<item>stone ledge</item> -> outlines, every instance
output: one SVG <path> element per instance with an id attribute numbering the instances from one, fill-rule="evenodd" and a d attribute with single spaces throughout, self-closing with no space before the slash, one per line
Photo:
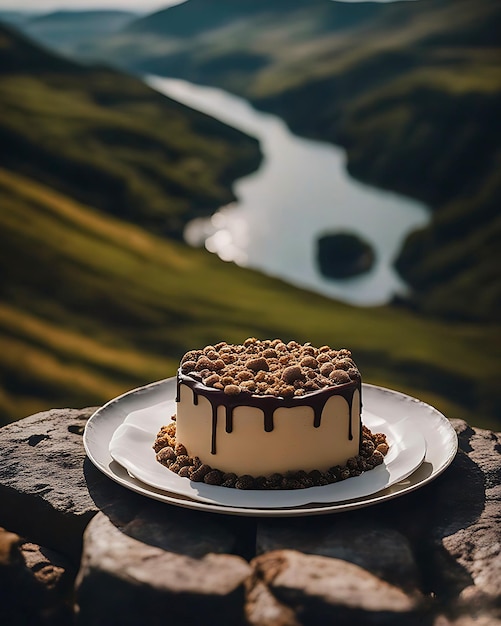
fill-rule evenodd
<path id="1" fill-rule="evenodd" d="M 421 624 L 433 626 L 501 624 L 501 436 L 453 419 L 461 448 L 448 470 L 431 484 L 407 496 L 359 511 L 308 518 L 260 519 L 218 515 L 178 508 L 139 496 L 110 481 L 86 459 L 82 441 L 83 428 L 93 408 L 51 410 L 0 428 L 0 526 L 8 530 L 0 530 L 0 603 L 12 623 L 49 624 L 158 624 L 171 619 L 186 624 L 245 624 L 255 626 L 292 626 L 334 622 L 338 624 Z"/>

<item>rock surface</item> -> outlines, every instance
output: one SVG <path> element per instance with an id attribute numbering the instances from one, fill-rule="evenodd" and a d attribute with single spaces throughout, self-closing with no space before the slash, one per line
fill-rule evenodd
<path id="1" fill-rule="evenodd" d="M 98 511 L 89 492 L 93 485 L 89 484 L 83 471 L 85 458 L 82 437 L 86 422 L 95 409 L 90 408 L 81 410 L 66 409 L 43 412 L 11 424 L 0 429 L 0 448 L 2 452 L 0 472 L 0 499 L 5 503 L 0 513 L 0 525 L 11 528 L 37 542 L 46 542 L 55 548 L 78 556 L 81 548 L 81 538 L 83 531 L 90 520 Z M 92 478 L 97 484 L 105 482 L 105 478 L 94 472 Z"/>
<path id="2" fill-rule="evenodd" d="M 372 517 L 369 521 L 358 514 L 349 513 L 343 516 L 320 518 L 315 523 L 315 529 L 312 533 L 311 521 L 307 518 L 301 518 L 284 520 L 259 520 L 257 528 L 257 552 L 261 554 L 280 549 L 291 549 L 309 554 L 323 556 L 345 561 L 359 566 L 376 576 L 390 583 L 414 592 L 419 589 L 419 571 L 408 539 L 395 529 Z"/>
<path id="3" fill-rule="evenodd" d="M 57 626 L 71 623 L 73 615 L 72 596 L 72 583 L 75 573 L 73 566 L 67 558 L 53 550 L 25 541 L 18 535 L 0 528 L 0 613 L 1 623 L 6 625 L 31 624 L 41 624 L 49 626 Z"/>
<path id="4" fill-rule="evenodd" d="M 439 587 L 444 595 L 467 607 L 493 605 L 499 604 L 501 584 L 501 439 L 499 434 L 474 430 L 465 423 L 458 421 L 455 426 L 458 433 L 460 449 L 447 480 L 440 481 L 437 486 L 436 505 L 431 533 L 434 545 L 433 563 L 439 575 Z"/>
<path id="5" fill-rule="evenodd" d="M 202 624 L 220 625 L 224 614 L 224 624 L 241 624 L 243 620 L 244 584 L 250 573 L 250 567 L 243 558 L 229 554 L 217 553 L 232 548 L 213 524 L 197 529 L 205 537 L 201 543 L 197 536 L 197 530 L 192 522 L 187 528 L 179 519 L 173 536 L 178 538 L 177 547 L 169 537 L 169 530 L 174 526 L 168 523 L 166 529 L 153 529 L 157 545 L 151 545 L 151 535 L 143 525 L 141 532 L 145 541 L 134 538 L 100 512 L 90 523 L 85 532 L 82 561 L 76 584 L 79 613 L 79 624 L 116 624 L 126 625 L 166 623 L 194 623 L 203 616 Z M 190 537 L 198 544 L 192 550 Z M 168 546 L 156 547 L 166 540 Z"/>
<path id="6" fill-rule="evenodd" d="M 434 626 L 501 625 L 501 435 L 453 421 L 461 448 L 448 470 L 429 485 L 405 497 L 349 513 L 297 518 L 257 518 L 219 515 L 175 507 L 140 496 L 110 481 L 86 459 L 82 441 L 83 426 L 94 409 L 80 410 L 64 409 L 38 414 L 0 429 L 0 602 L 9 623 L 52 624 L 162 624 L 170 621 L 186 624 L 228 624 L 258 626 L 294 626 L 325 623 L 350 624 L 418 624 Z"/>
<path id="7" fill-rule="evenodd" d="M 301 624 L 319 624 L 326 623 L 335 616 L 336 624 L 411 624 L 421 617 L 419 613 L 420 600 L 405 593 L 400 589 L 389 584 L 360 567 L 344 560 L 328 557 L 304 554 L 293 550 L 280 550 L 266 553 L 251 562 L 257 579 L 262 581 L 279 601 L 293 609 L 296 616 Z"/>

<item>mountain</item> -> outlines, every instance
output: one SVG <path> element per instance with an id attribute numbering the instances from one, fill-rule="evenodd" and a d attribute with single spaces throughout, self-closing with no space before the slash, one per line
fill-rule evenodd
<path id="1" fill-rule="evenodd" d="M 196 216 L 209 215 L 222 205 L 233 200 L 230 183 L 236 178 L 255 169 L 261 157 L 256 141 L 210 118 L 163 97 L 135 78 L 102 66 L 82 66 L 43 50 L 25 38 L 3 27 L 0 31 L 0 68 L 2 117 L 0 123 L 0 144 L 10 147 L 0 154 L 0 165 L 44 183 L 80 201 L 146 227 L 150 230 L 180 238 L 186 221 Z"/>
<path id="2" fill-rule="evenodd" d="M 8 10 L 0 8 L 0 22 L 8 24 L 15 27 L 21 27 L 25 23 L 35 17 L 39 16 L 39 12 Z"/>
<path id="3" fill-rule="evenodd" d="M 85 54 L 86 50 L 92 49 L 92 41 L 110 35 L 119 31 L 131 22 L 138 18 L 138 13 L 118 10 L 59 10 L 23 19 L 21 22 L 10 19 L 10 23 L 21 27 L 24 33 L 43 45 L 56 48 L 60 52 L 74 57 Z"/>
<path id="4" fill-rule="evenodd" d="M 349 172 L 360 180 L 425 201 L 433 213 L 430 225 L 409 237 L 395 265 L 415 292 L 405 304 L 425 313 L 451 319 L 498 321 L 501 313 L 501 282 L 495 269 L 501 262 L 499 207 L 501 196 L 499 116 L 501 112 L 500 30 L 501 6 L 496 0 L 423 0 L 383 4 L 334 2 L 327 0 L 264 1 L 235 3 L 228 0 L 193 0 L 136 20 L 94 50 L 94 56 L 104 55 L 132 71 L 162 74 L 219 86 L 249 99 L 260 108 L 279 114 L 296 132 L 345 146 Z"/>
<path id="5" fill-rule="evenodd" d="M 229 0 L 189 0 L 182 4 L 171 7 L 133 21 L 119 33 L 105 41 L 95 41 L 94 51 L 89 51 L 89 58 L 101 58 L 106 55 L 121 66 L 130 70 L 182 77 L 204 84 L 217 84 L 253 99 L 253 85 L 261 73 L 277 65 L 301 58 L 305 53 L 323 49 L 330 42 L 344 37 L 344 33 L 378 18 L 385 11 L 386 5 L 372 2 L 348 3 L 325 0 L 281 0 L 271 3 L 264 0 L 236 2 Z"/>
<path id="6" fill-rule="evenodd" d="M 301 28 L 311 36 L 312 32 L 307 23 L 313 24 L 316 32 L 331 32 L 349 27 L 379 14 L 382 9 L 377 3 L 365 2 L 342 5 L 335 3 L 330 7 L 325 0 L 286 0 L 276 0 L 272 3 L 266 0 L 242 0 L 237 3 L 232 0 L 213 0 L 209 2 L 198 0 L 189 0 L 188 2 L 141 17 L 132 22 L 125 28 L 124 32 L 147 33 L 178 38 L 186 38 L 201 34 L 205 36 L 209 31 L 231 28 L 238 22 L 246 21 L 245 28 L 251 31 L 254 24 L 261 22 L 268 31 L 279 24 L 285 14 L 297 25 L 302 21 L 307 25 Z"/>

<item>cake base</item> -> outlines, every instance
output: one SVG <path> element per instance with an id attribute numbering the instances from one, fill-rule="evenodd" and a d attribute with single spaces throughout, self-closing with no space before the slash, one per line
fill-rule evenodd
<path id="1" fill-rule="evenodd" d="M 234 473 L 222 471 L 200 461 L 198 457 L 189 456 L 184 445 L 176 440 L 176 425 L 174 421 L 159 431 L 153 447 L 156 453 L 157 461 L 173 472 L 192 481 L 230 488 L 245 489 L 264 489 L 268 490 L 287 489 L 298 489 L 331 484 L 359 475 L 374 468 L 382 463 L 389 448 L 385 435 L 381 433 L 373 433 L 366 427 L 362 425 L 361 441 L 359 454 L 348 459 L 345 465 L 335 465 L 326 471 L 314 470 L 307 472 L 303 470 L 280 473 L 276 472 L 268 476 L 259 476 L 255 477 L 248 474 L 238 476 Z"/>
<path id="2" fill-rule="evenodd" d="M 222 471 L 254 476 L 302 470 L 307 472 L 315 470 L 326 471 L 332 466 L 345 464 L 347 459 L 356 456 L 359 452 L 361 429 L 360 413 L 361 409 L 360 380 L 355 380 L 339 385 L 332 385 L 298 397 L 285 398 L 270 396 L 258 396 L 244 392 L 233 396 L 216 389 L 211 389 L 192 377 L 179 374 L 176 411 L 177 439 L 184 444 L 190 456 L 196 457 Z"/>

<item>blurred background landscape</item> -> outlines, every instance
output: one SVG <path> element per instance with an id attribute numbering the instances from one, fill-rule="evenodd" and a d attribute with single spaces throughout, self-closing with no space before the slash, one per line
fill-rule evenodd
<path id="1" fill-rule="evenodd" d="M 240 342 L 250 335 L 350 348 L 366 382 L 386 386 L 430 402 L 449 417 L 460 417 L 475 425 L 501 430 L 501 126 L 501 5 L 495 0 L 397 0 L 393 2 L 345 2 L 330 0 L 190 0 L 131 11 L 126 1 L 49 4 L 0 0 L 0 425 L 52 407 L 98 405 L 134 387 L 174 375 L 184 351 L 220 341 Z M 295 152 L 282 146 L 299 146 L 331 158 L 322 174 L 308 155 L 290 169 Z M 192 224 L 213 224 L 206 245 L 189 246 L 184 235 Z M 399 214 L 412 216 L 399 231 L 395 252 L 385 256 L 386 238 Z M 317 277 L 300 277 L 304 262 L 294 259 L 305 238 Z M 243 258 L 227 253 L 238 237 L 224 221 L 229 215 L 243 232 Z M 255 263 L 250 254 L 255 237 L 261 241 Z M 372 290 L 366 299 L 361 293 L 380 272 Z M 282 170 L 279 178 L 266 177 L 272 166 Z M 259 182 L 259 195 L 244 194 Z M 383 213 L 390 203 L 396 218 Z M 348 229 L 346 215 L 356 216 Z"/>

